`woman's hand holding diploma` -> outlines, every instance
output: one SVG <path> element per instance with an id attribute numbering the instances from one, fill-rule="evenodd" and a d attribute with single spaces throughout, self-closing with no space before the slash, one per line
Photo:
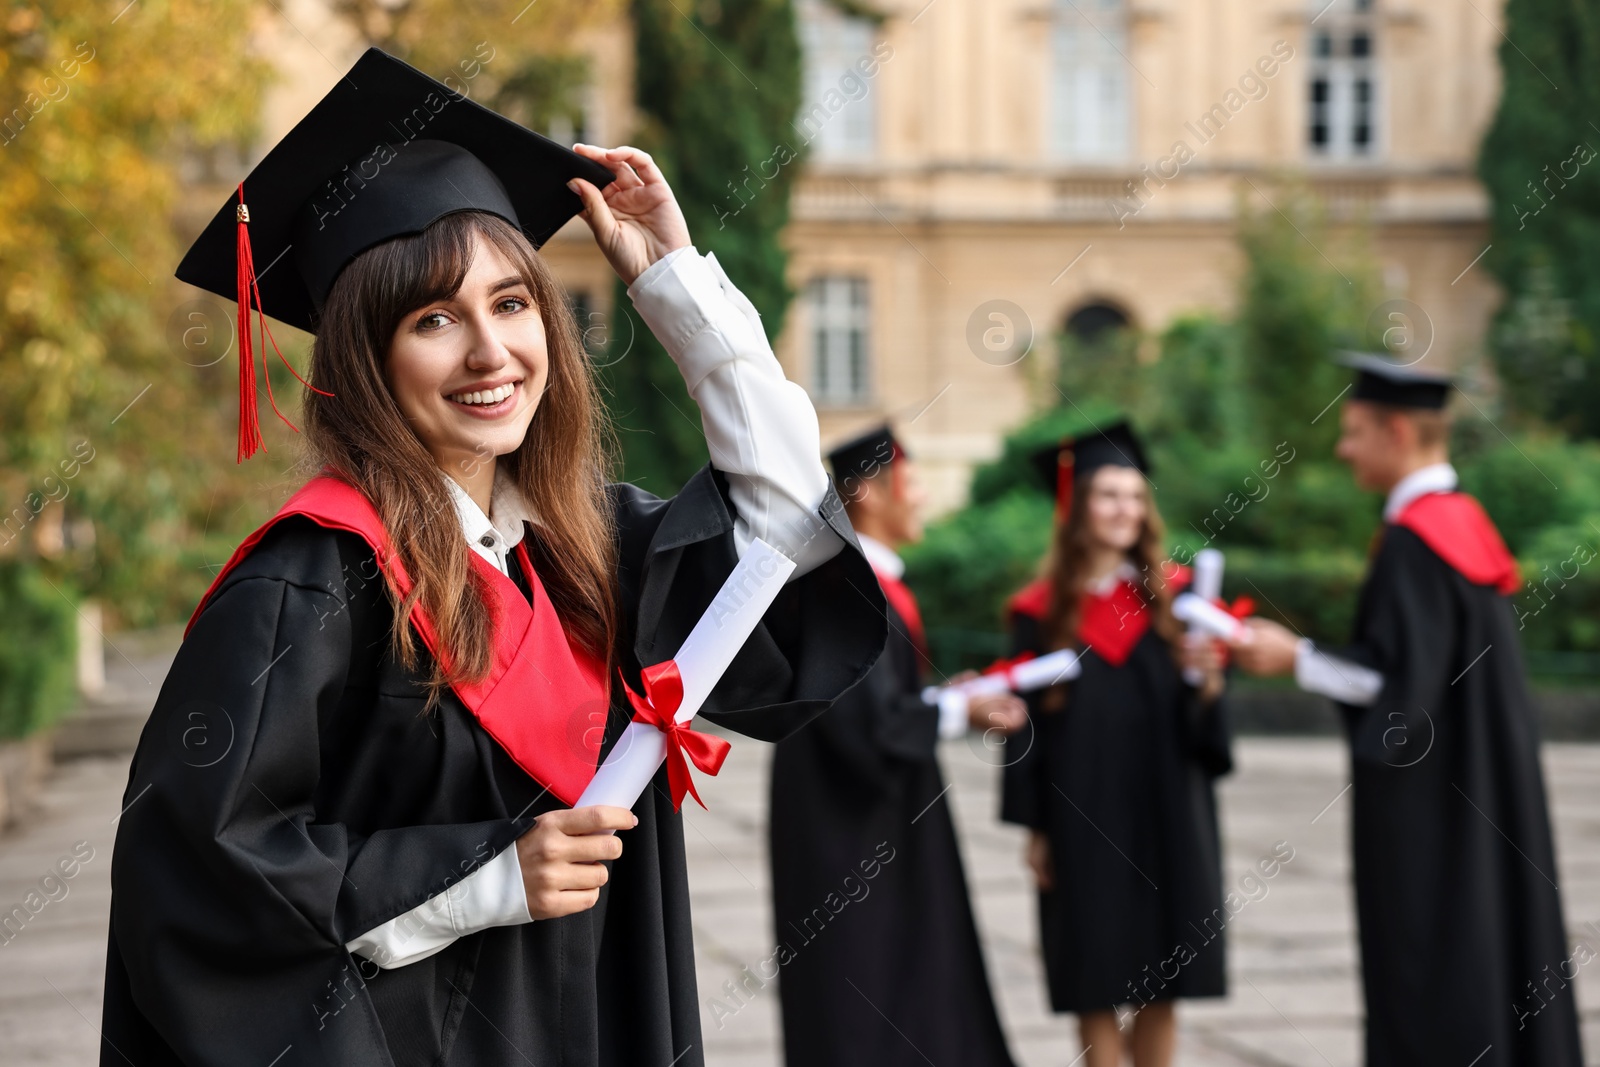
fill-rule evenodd
<path id="1" fill-rule="evenodd" d="M 1202 681 L 1197 687 L 1203 700 L 1214 701 L 1221 695 L 1225 684 L 1222 641 L 1202 632 L 1185 634 L 1181 648 L 1181 661 L 1185 671 L 1190 671 Z"/>
<path id="2" fill-rule="evenodd" d="M 638 818 L 625 808 L 595 805 L 581 808 L 552 811 L 539 816 L 534 826 L 517 840 L 516 847 L 530 914 L 535 920 L 563 917 L 589 909 L 598 902 L 599 889 L 608 881 L 609 873 L 603 862 L 620 858 L 623 843 L 613 832 L 637 826 Z"/>

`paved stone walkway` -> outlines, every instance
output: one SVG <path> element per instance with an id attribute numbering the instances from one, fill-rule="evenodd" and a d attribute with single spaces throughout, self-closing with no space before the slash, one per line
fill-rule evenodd
<path id="1" fill-rule="evenodd" d="M 1283 840 L 1294 848 L 1294 858 L 1236 918 L 1231 929 L 1231 994 L 1226 1000 L 1191 1004 L 1181 1009 L 1181 1063 L 1185 1067 L 1358 1067 L 1358 996 L 1348 882 L 1344 757 L 1337 742 L 1319 739 L 1248 739 L 1239 744 L 1240 769 L 1222 790 L 1229 883 Z M 94 1063 L 107 911 L 110 850 L 127 757 L 86 757 L 63 764 L 50 782 L 43 813 L 23 831 L 0 839 L 0 907 L 7 911 L 80 841 L 94 852 L 65 890 L 0 951 L 0 1064 L 11 1067 L 64 1067 Z M 767 1067 L 777 1063 L 776 989 L 762 990 L 730 1015 L 710 1009 L 725 982 L 771 954 L 764 841 L 766 746 L 741 741 L 720 778 L 700 783 L 711 812 L 686 807 L 707 1060 L 711 1067 Z M 993 821 L 995 772 L 960 741 L 942 753 L 952 787 L 945 799 L 955 810 L 990 965 L 1015 1053 L 1024 1067 L 1067 1067 L 1077 1054 L 1071 1021 L 1047 1013 L 1034 946 L 1033 909 L 1020 864 L 1020 833 Z M 1547 747 L 1569 923 L 1575 935 L 1600 947 L 1600 746 L 1561 744 Z M 1585 975 L 1578 984 L 1590 1064 L 1600 1064 L 1600 982 Z"/>
<path id="2" fill-rule="evenodd" d="M 1238 913 L 1230 927 L 1230 995 L 1223 1000 L 1190 1002 L 1180 1007 L 1179 1067 L 1360 1067 L 1360 1002 L 1349 877 L 1345 754 L 1334 739 L 1248 738 L 1237 744 L 1238 769 L 1221 788 L 1222 821 L 1226 850 L 1225 884 L 1231 887 L 1281 840 L 1294 849 L 1294 858 Z M 701 1001 L 708 1067 L 765 1067 L 779 1062 L 776 987 L 760 990 L 731 1016 L 710 1006 L 714 999 L 735 1008 L 723 985 L 772 954 L 764 828 L 767 753 L 761 745 L 737 744 L 720 777 L 701 788 L 710 812 L 686 806 Z M 1073 1020 L 1049 1013 L 1037 954 L 1033 900 L 1021 861 L 1023 831 L 997 823 L 996 772 L 973 746 L 947 743 L 942 758 L 987 956 L 1014 1055 L 1023 1067 L 1067 1067 L 1079 1053 Z M 1554 800 L 1560 870 L 1570 931 L 1600 952 L 1600 745 L 1551 744 L 1544 755 Z M 1578 983 L 1588 1064 L 1600 1064 L 1600 979 L 1583 974 Z M 936 1050 L 922 1050 L 942 1067 Z"/>

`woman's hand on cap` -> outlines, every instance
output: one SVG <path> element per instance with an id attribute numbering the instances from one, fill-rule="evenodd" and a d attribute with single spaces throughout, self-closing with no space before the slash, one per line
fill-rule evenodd
<path id="1" fill-rule="evenodd" d="M 668 253 L 691 244 L 686 221 L 663 175 L 646 152 L 629 146 L 608 149 L 577 143 L 573 151 L 610 169 L 617 178 L 602 190 L 583 178 L 574 178 L 568 185 L 585 204 L 581 215 L 592 231 L 601 250 L 625 284 L 630 285 L 648 267 Z"/>

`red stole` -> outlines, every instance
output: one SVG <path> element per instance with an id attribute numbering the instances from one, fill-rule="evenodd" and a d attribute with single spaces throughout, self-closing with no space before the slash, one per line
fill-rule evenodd
<path id="1" fill-rule="evenodd" d="M 1081 597 L 1077 638 L 1085 648 L 1091 649 L 1111 666 L 1120 667 L 1125 663 L 1150 625 L 1150 612 L 1138 585 L 1129 581 L 1118 581 L 1110 591 L 1100 594 L 1085 591 Z M 1037 579 L 1008 600 L 1008 610 L 1043 621 L 1049 609 L 1051 598 L 1050 579 Z M 1190 579 L 1189 568 L 1174 564 L 1176 572 L 1169 580 L 1175 592 L 1186 587 Z"/>
<path id="2" fill-rule="evenodd" d="M 489 674 L 479 683 L 453 685 L 455 693 L 490 735 L 520 767 L 565 804 L 573 805 L 594 775 L 609 704 L 608 681 L 602 664 L 569 640 L 522 543 L 515 548 L 534 597 L 531 605 L 513 581 L 470 549 L 469 562 L 483 580 L 492 621 L 494 646 Z M 355 487 L 326 474 L 314 477 L 238 547 L 195 609 L 189 629 L 221 582 L 277 522 L 300 514 L 327 528 L 355 532 L 373 548 L 377 563 L 398 603 L 413 586 L 372 503 Z M 418 603 L 410 620 L 430 653 L 441 662 L 449 661 L 431 621 Z"/>
<path id="3" fill-rule="evenodd" d="M 1503 595 L 1511 595 L 1521 588 L 1522 582 L 1516 561 L 1508 551 L 1499 533 L 1479 503 L 1469 495 L 1457 492 L 1426 493 L 1402 509 L 1394 523 L 1413 532 L 1451 567 L 1473 584 L 1493 586 Z"/>
<path id="4" fill-rule="evenodd" d="M 1150 625 L 1150 614 L 1138 588 L 1131 582 L 1120 581 L 1106 594 L 1084 593 L 1081 600 L 1077 636 L 1084 646 L 1092 650 L 1114 668 L 1124 664 Z"/>
<path id="5" fill-rule="evenodd" d="M 927 650 L 924 626 L 914 594 L 902 580 L 874 567 L 874 572 L 889 604 L 905 623 L 907 632 L 920 655 L 927 659 Z"/>

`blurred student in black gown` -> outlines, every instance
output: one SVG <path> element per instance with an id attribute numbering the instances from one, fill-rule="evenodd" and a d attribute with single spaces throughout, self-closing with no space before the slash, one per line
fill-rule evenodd
<path id="1" fill-rule="evenodd" d="M 935 750 L 939 738 L 959 736 L 969 727 L 1015 729 L 1025 720 L 1022 702 L 1010 694 L 971 700 L 947 692 L 939 707 L 925 704 L 921 696 L 927 664 L 925 636 L 916 600 L 902 580 L 904 566 L 894 548 L 920 539 L 922 500 L 914 468 L 886 425 L 835 449 L 829 456 L 849 516 L 888 603 L 889 633 L 886 649 L 872 670 L 820 717 L 776 747 L 772 772 L 771 852 L 777 951 L 762 980 L 779 973 L 787 1067 L 924 1067 L 929 1062 L 976 1067 L 1009 1067 L 1012 1062 L 995 1009 L 975 927 L 948 801 Z M 861 610 L 872 611 L 869 590 L 862 589 Z"/>
<path id="2" fill-rule="evenodd" d="M 1337 452 L 1361 487 L 1386 493 L 1383 521 L 1358 604 L 1353 641 L 1326 651 L 1277 624 L 1253 618 L 1249 642 L 1235 646 L 1241 667 L 1258 673 L 1293 674 L 1301 688 L 1328 696 L 1341 706 L 1351 751 L 1351 839 L 1366 1002 L 1366 1067 L 1575 1067 L 1582 1062 L 1572 978 L 1592 954 L 1584 945 L 1569 956 L 1538 748 L 1537 719 L 1524 679 L 1512 594 L 1522 587 L 1517 564 L 1477 500 L 1456 490 L 1457 476 L 1447 457 L 1449 377 L 1354 353 L 1341 360 L 1359 372 L 1342 410 Z"/>
<path id="3" fill-rule="evenodd" d="M 1213 779 L 1231 769 L 1230 744 L 1219 699 L 1224 686 L 1219 647 L 1211 640 L 1188 641 L 1171 613 L 1171 602 L 1190 576 L 1163 554 L 1163 526 L 1151 497 L 1143 448 L 1124 422 L 1037 453 L 1041 477 L 1057 491 L 1058 522 L 1046 574 L 1013 597 L 1009 609 L 1015 652 L 1039 654 L 1068 647 L 1081 649 L 1079 678 L 1029 695 L 1031 727 L 1011 738 L 1003 782 L 1002 819 L 1031 829 L 1026 856 L 1038 888 L 1040 937 L 1052 1010 L 1077 1013 L 1085 1067 L 1118 1067 L 1127 1051 L 1136 1067 L 1166 1067 L 1175 1049 L 1175 998 L 1223 996 L 1225 989 L 1223 900 Z M 1136 1012 L 1129 1033 L 1120 1030 L 1118 1011 L 1124 1005 Z M 1185 683 L 1184 666 L 1204 679 L 1198 687 Z"/>

